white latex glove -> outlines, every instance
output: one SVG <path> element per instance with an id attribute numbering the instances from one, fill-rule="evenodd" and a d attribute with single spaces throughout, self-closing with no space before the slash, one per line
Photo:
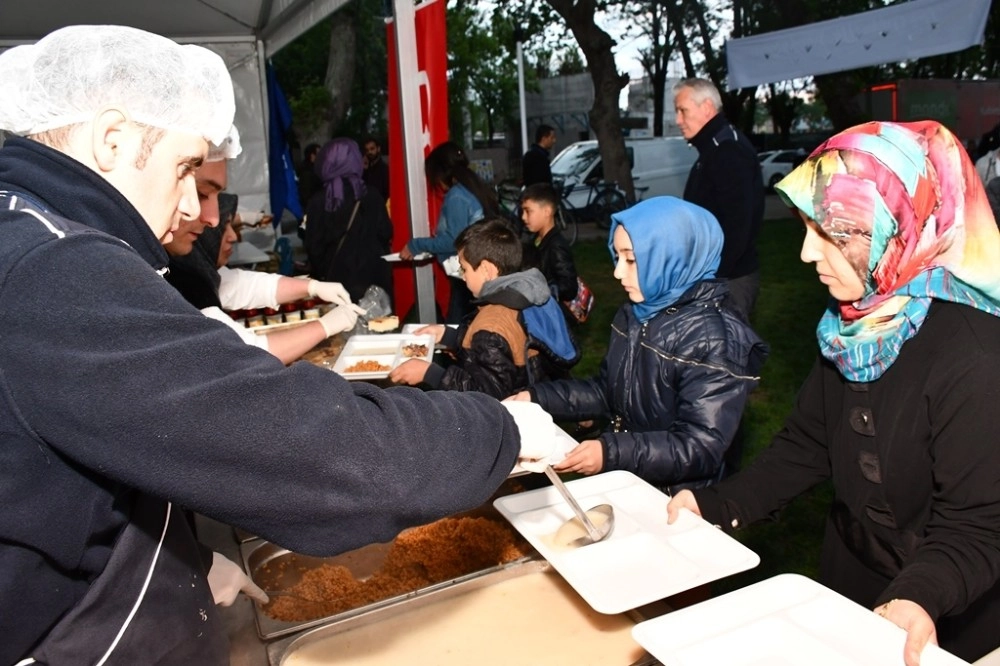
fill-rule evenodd
<path id="1" fill-rule="evenodd" d="M 454 255 L 442 262 L 442 267 L 448 277 L 461 278 L 462 276 L 462 272 L 457 255 Z"/>
<path id="2" fill-rule="evenodd" d="M 334 335 L 341 332 L 353 329 L 357 321 L 359 313 L 363 313 L 365 311 L 358 306 L 349 303 L 345 305 L 338 305 L 319 319 L 327 337 Z"/>
<path id="3" fill-rule="evenodd" d="M 317 297 L 325 301 L 341 305 L 347 305 L 351 304 L 350 295 L 341 283 L 333 282 L 322 282 L 311 278 L 308 285 L 308 293 L 310 297 Z"/>
<path id="4" fill-rule="evenodd" d="M 214 552 L 212 565 L 207 577 L 207 581 L 212 592 L 215 603 L 222 606 L 231 606 L 241 591 L 253 599 L 263 604 L 268 603 L 269 599 L 266 593 L 262 589 L 252 582 L 239 565 L 217 552 Z"/>
<path id="5" fill-rule="evenodd" d="M 519 457 L 519 462 L 522 468 L 532 472 L 543 472 L 555 450 L 556 438 L 556 426 L 551 416 L 541 408 L 538 404 L 530 402 L 505 401 L 501 403 L 512 415 L 518 427 L 521 438 L 521 447 Z"/>

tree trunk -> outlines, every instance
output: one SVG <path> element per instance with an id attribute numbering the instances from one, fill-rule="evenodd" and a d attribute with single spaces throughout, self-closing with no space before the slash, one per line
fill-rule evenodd
<path id="1" fill-rule="evenodd" d="M 333 22 L 330 37 L 330 55 L 324 84 L 330 92 L 332 101 L 329 114 L 330 127 L 335 127 L 341 123 L 350 107 L 355 67 L 356 39 L 356 28 L 353 15 L 349 20 Z"/>
<path id="2" fill-rule="evenodd" d="M 604 180 L 616 182 L 630 200 L 634 199 L 634 187 L 623 136 L 618 103 L 620 92 L 629 82 L 628 76 L 617 72 L 613 51 L 614 40 L 594 22 L 595 6 L 593 0 L 547 0 L 553 9 L 562 16 L 575 37 L 586 58 L 594 87 L 594 102 L 590 114 L 590 124 L 596 134 L 604 167 Z"/>

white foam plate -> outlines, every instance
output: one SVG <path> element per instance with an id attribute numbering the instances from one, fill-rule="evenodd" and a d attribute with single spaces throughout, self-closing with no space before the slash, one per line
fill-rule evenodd
<path id="1" fill-rule="evenodd" d="M 399 252 L 382 255 L 381 258 L 389 262 L 399 262 L 404 261 L 401 257 Z M 422 252 L 414 255 L 412 261 L 422 261 L 433 257 L 432 253 Z"/>
<path id="2" fill-rule="evenodd" d="M 787 666 L 805 664 L 812 666 L 863 666 L 870 665 L 903 666 L 904 631 L 889 621 L 811 579 L 795 574 L 782 574 L 724 595 L 638 624 L 632 630 L 635 640 L 665 666 L 701 666 L 705 664 L 725 664 L 729 666 Z M 935 646 L 927 645 L 921 656 L 921 666 L 969 666 L 966 662 Z"/>
<path id="3" fill-rule="evenodd" d="M 573 516 L 572 510 L 554 488 L 549 487 L 499 498 L 493 503 L 498 510 L 596 611 L 608 614 L 621 613 L 758 565 L 759 557 L 739 542 L 685 509 L 673 525 L 666 525 L 666 507 L 669 497 L 630 472 L 612 471 L 567 482 L 567 486 L 585 510 L 600 504 L 612 504 L 616 522 L 612 534 L 605 541 L 570 550 L 556 547 L 550 540 L 560 526 Z"/>
<path id="4" fill-rule="evenodd" d="M 428 335 L 423 336 L 399 334 L 374 334 L 372 335 L 355 335 L 349 338 L 332 369 L 346 379 L 353 380 L 378 379 L 387 377 L 391 370 L 410 358 L 416 358 L 432 363 L 434 347 L 433 337 Z M 369 372 L 347 372 L 348 368 L 364 360 L 372 360 L 389 369 Z M 411 357 L 404 355 L 403 348 L 410 344 L 421 344 L 428 348 L 423 356 Z"/>

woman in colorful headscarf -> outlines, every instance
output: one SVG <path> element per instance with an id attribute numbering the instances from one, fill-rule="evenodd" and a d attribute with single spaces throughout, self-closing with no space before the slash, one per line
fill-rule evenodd
<path id="1" fill-rule="evenodd" d="M 614 276 L 621 281 L 628 298 L 613 320 L 609 345 L 598 376 L 591 379 L 542 382 L 514 398 L 537 402 L 557 420 L 608 419 L 610 425 L 595 439 L 582 441 L 555 469 L 561 472 L 593 473 L 624 469 L 669 492 L 688 487 L 705 487 L 728 473 L 727 454 L 768 349 L 750 327 L 722 305 L 729 291 L 724 280 L 714 280 L 723 242 L 721 227 L 709 211 L 674 197 L 656 197 L 613 215 L 609 247 L 615 265 Z"/>
<path id="2" fill-rule="evenodd" d="M 833 298 L 817 329 L 821 356 L 801 390 L 794 411 L 770 447 L 746 471 L 711 489 L 677 495 L 667 508 L 670 522 L 684 506 L 731 531 L 773 516 L 794 497 L 827 478 L 832 480 L 835 493 L 821 556 L 820 581 L 908 631 L 904 660 L 912 666 L 929 640 L 970 661 L 1000 645 L 1000 448 L 996 440 L 1000 427 L 1000 236 L 973 166 L 957 138 L 936 122 L 871 123 L 852 128 L 828 140 L 776 187 L 802 219 L 806 230 L 800 259 L 813 264 Z"/>
<path id="3" fill-rule="evenodd" d="M 321 148 L 314 164 L 315 171 L 324 186 L 314 193 L 306 205 L 305 236 L 304 243 L 310 263 L 310 275 L 321 281 L 339 282 L 348 290 L 352 301 L 359 301 L 369 286 L 376 285 L 385 289 L 391 299 L 393 294 L 391 267 L 382 257 L 390 252 L 390 243 L 393 229 L 382 196 L 375 190 L 368 190 L 363 183 L 363 159 L 358 143 L 348 138 L 334 138 Z"/>

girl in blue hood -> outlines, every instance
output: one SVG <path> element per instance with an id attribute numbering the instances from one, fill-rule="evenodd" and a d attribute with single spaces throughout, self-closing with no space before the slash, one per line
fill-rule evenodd
<path id="1" fill-rule="evenodd" d="M 608 350 L 597 377 L 540 383 L 514 397 L 537 402 L 558 420 L 574 421 L 602 418 L 610 422 L 596 439 L 582 441 L 555 469 L 560 472 L 591 474 L 618 469 L 629 470 L 654 485 L 672 493 L 681 488 L 703 487 L 721 479 L 727 472 L 726 455 L 738 427 L 748 395 L 758 382 L 758 373 L 768 349 L 750 327 L 723 306 L 728 290 L 724 280 L 715 280 L 724 234 L 709 211 L 674 197 L 656 197 L 613 215 L 609 242 L 615 274 L 629 297 L 614 317 Z"/>

